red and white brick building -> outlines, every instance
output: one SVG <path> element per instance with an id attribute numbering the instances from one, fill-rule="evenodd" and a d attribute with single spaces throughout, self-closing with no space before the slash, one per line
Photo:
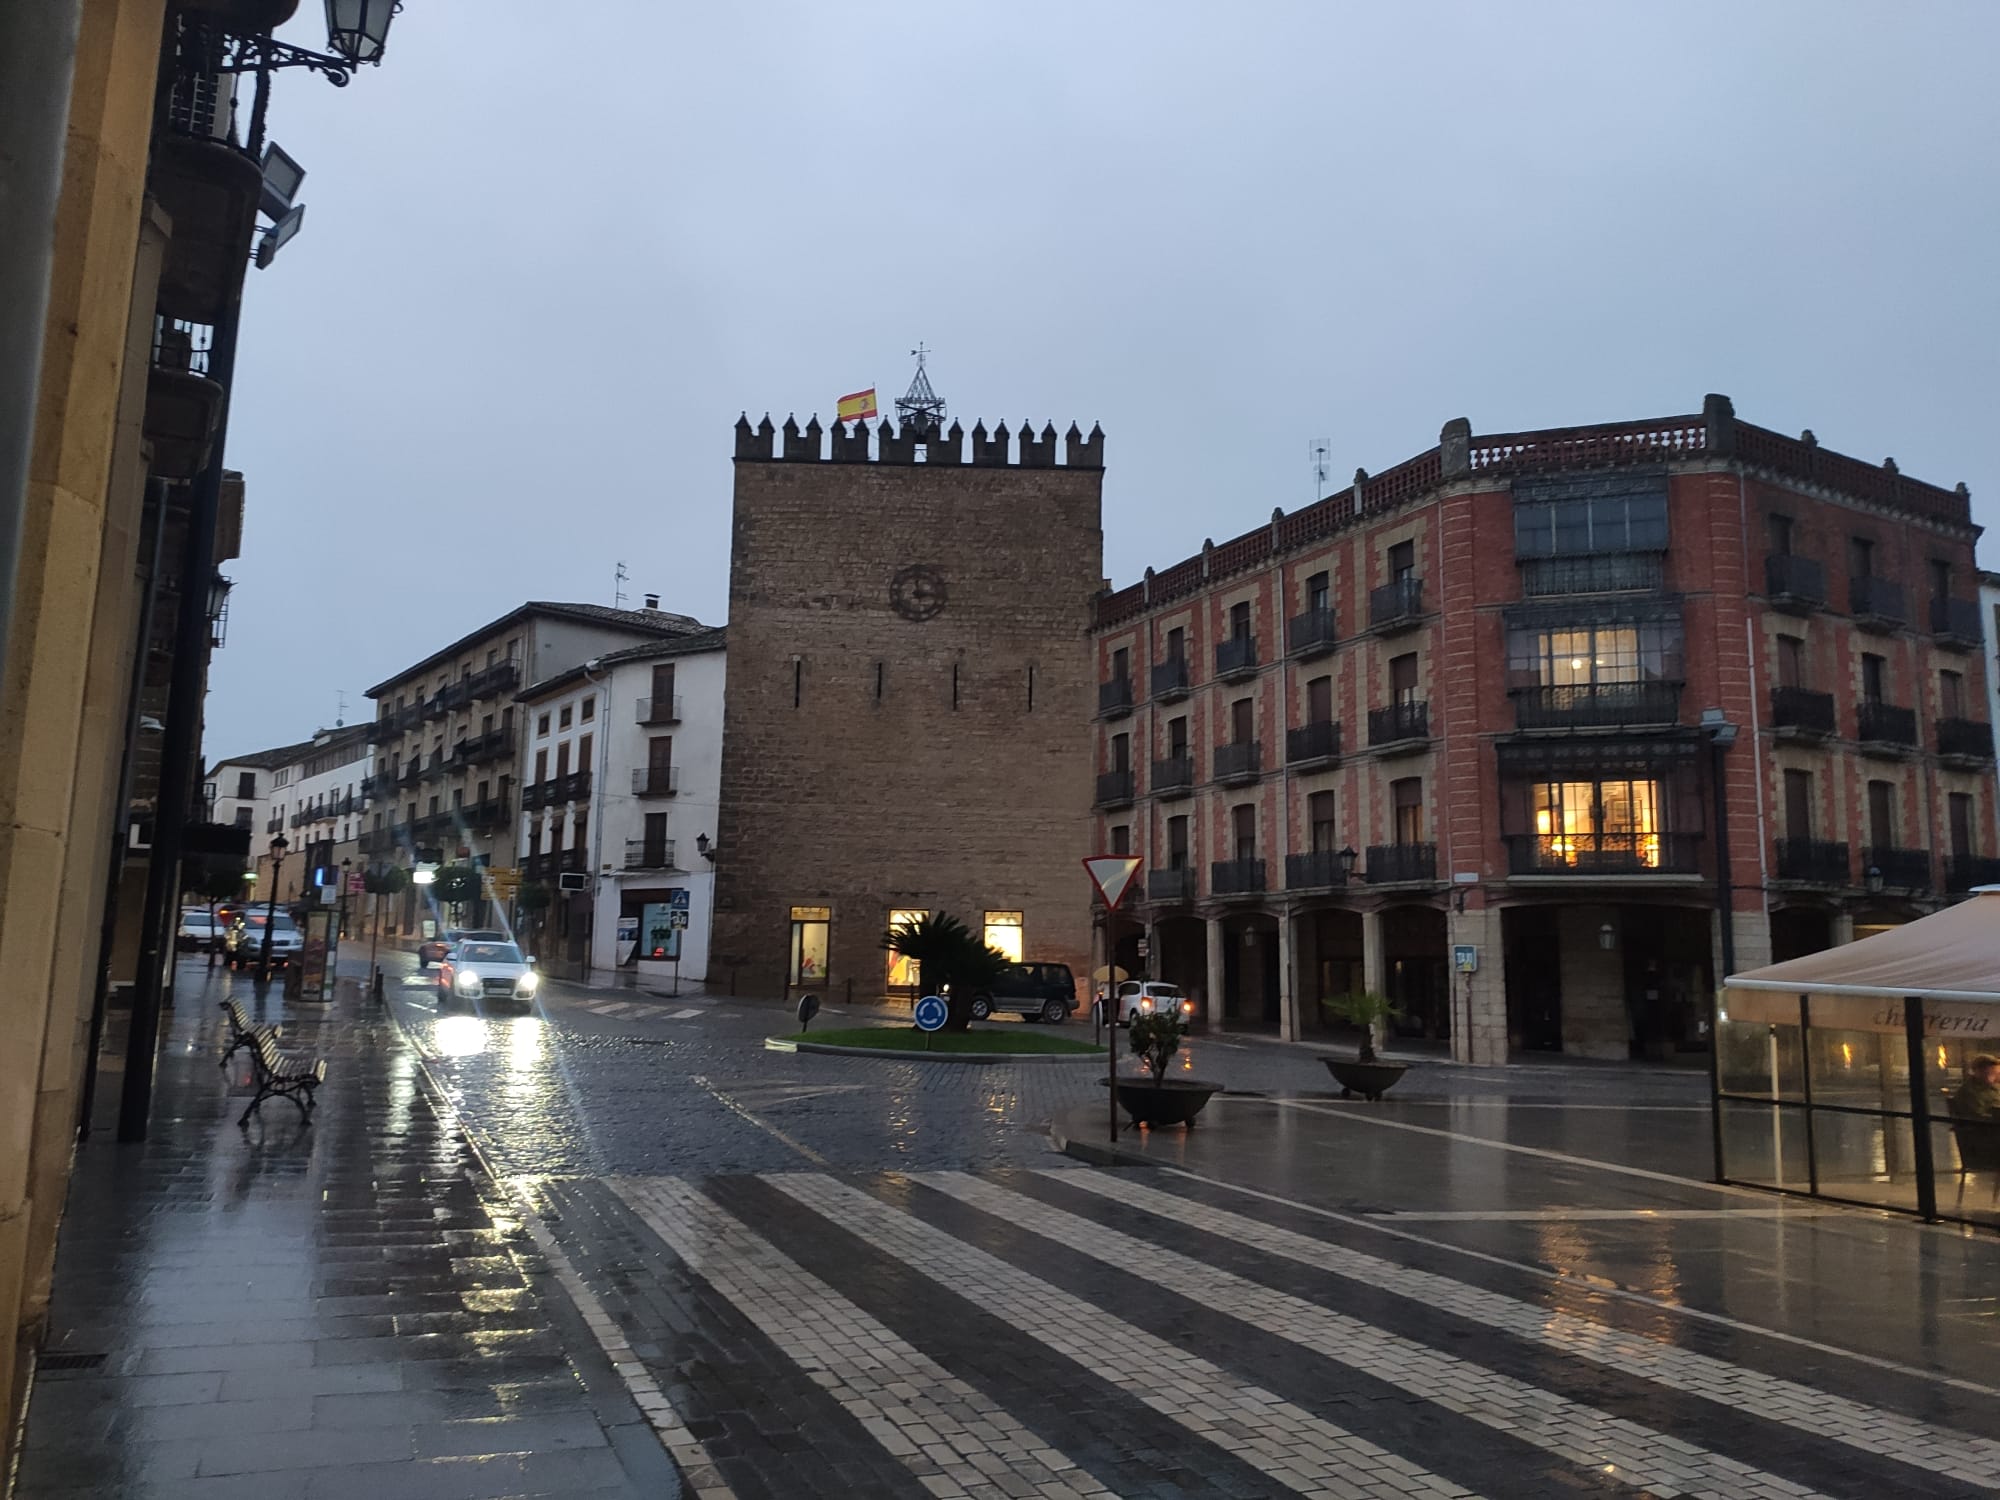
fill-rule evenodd
<path id="1" fill-rule="evenodd" d="M 1098 599 L 1097 846 L 1146 856 L 1144 898 L 1118 915 L 1119 959 L 1202 994 L 1211 1023 L 1267 1026 L 1296 1039 L 1326 1027 L 1321 998 L 1366 985 L 1400 1001 L 1402 1034 L 1447 1040 L 1457 1058 L 1495 1064 L 1524 1049 L 1616 1058 L 1703 1049 L 1717 978 L 1912 917 L 1999 873 L 1988 693 L 1968 496 L 1738 421 L 1727 398 L 1709 397 L 1699 415 L 1476 438 L 1463 418 L 1447 424 L 1435 449 Z"/>

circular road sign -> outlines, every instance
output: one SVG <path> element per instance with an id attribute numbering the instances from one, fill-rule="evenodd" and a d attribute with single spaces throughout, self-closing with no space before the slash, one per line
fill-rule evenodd
<path id="1" fill-rule="evenodd" d="M 927 995 L 918 1000 L 914 1010 L 914 1019 L 917 1027 L 926 1032 L 933 1032 L 942 1029 L 949 1019 L 949 1003 L 940 995 Z"/>

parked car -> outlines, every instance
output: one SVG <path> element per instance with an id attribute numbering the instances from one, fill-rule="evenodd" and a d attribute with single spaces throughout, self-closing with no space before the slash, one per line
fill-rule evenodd
<path id="1" fill-rule="evenodd" d="M 539 979 L 531 957 L 524 957 L 515 943 L 505 940 L 488 940 L 482 935 L 467 934 L 448 950 L 440 965 L 438 1003 L 441 1010 L 456 1000 L 511 1003 L 527 1008 L 538 991 Z"/>
<path id="2" fill-rule="evenodd" d="M 437 936 L 421 941 L 417 949 L 420 970 L 428 968 L 430 964 L 443 962 L 452 947 L 464 941 L 511 942 L 511 935 L 503 931 L 478 929 L 466 930 L 452 928 L 441 931 Z"/>
<path id="3" fill-rule="evenodd" d="M 228 930 L 225 949 L 230 968 L 241 968 L 261 963 L 267 920 L 270 924 L 271 958 L 273 965 L 286 965 L 303 951 L 303 937 L 288 912 L 245 911 L 238 916 Z"/>
<path id="4" fill-rule="evenodd" d="M 226 927 L 205 908 L 181 910 L 176 937 L 176 947 L 182 951 L 209 951 L 222 947 Z"/>
<path id="5" fill-rule="evenodd" d="M 1134 1018 L 1164 1011 L 1178 1011 L 1184 1022 L 1193 1020 L 1195 1012 L 1194 1002 L 1175 985 L 1156 981 L 1125 981 L 1117 986 L 1116 1006 L 1113 1013 L 1118 1024 L 1129 1024 Z M 1093 1020 L 1101 1022 L 1106 999 L 1101 993 L 1093 1008 Z"/>
<path id="6" fill-rule="evenodd" d="M 1065 964 L 1044 962 L 1011 963 L 990 989 L 976 994 L 970 1003 L 973 1018 L 982 1021 L 996 1011 L 1020 1013 L 1029 1019 L 1057 1023 L 1065 1022 L 1077 1004 L 1076 982 Z"/>

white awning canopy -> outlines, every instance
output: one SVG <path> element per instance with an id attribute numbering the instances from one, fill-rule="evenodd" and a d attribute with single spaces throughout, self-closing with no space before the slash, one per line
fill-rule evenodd
<path id="1" fill-rule="evenodd" d="M 1914 995 L 1941 1005 L 1927 1007 L 1937 1020 L 1955 1018 L 1954 1030 L 1967 1035 L 2000 1035 L 2000 887 L 1983 887 L 1968 900 L 1908 924 L 1865 939 L 1725 978 L 1726 1008 L 1730 1019 L 1797 1021 L 1795 1007 L 1781 1017 L 1757 991 L 1850 1001 L 1828 1008 L 1825 1021 L 1815 1006 L 1814 1025 L 1847 1025 L 1859 1029 L 1900 1029 L 1900 1005 L 1882 1004 Z M 1857 1024 L 1865 1013 L 1875 1022 Z"/>

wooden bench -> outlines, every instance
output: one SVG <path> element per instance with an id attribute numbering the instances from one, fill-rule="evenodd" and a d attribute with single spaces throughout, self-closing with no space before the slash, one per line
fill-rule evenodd
<path id="1" fill-rule="evenodd" d="M 287 1057 L 278 1050 L 276 1029 L 253 1028 L 247 1045 L 251 1054 L 257 1092 L 239 1120 L 239 1125 L 246 1127 L 252 1114 L 257 1112 L 266 1099 L 283 1097 L 290 1100 L 300 1110 L 303 1121 L 309 1123 L 316 1103 L 315 1090 L 325 1078 L 325 1060 Z"/>
<path id="2" fill-rule="evenodd" d="M 220 1064 L 225 1070 L 236 1051 L 254 1043 L 255 1031 L 239 1003 L 233 1000 L 221 1002 L 221 1008 L 230 1027 L 230 1036 Z"/>

